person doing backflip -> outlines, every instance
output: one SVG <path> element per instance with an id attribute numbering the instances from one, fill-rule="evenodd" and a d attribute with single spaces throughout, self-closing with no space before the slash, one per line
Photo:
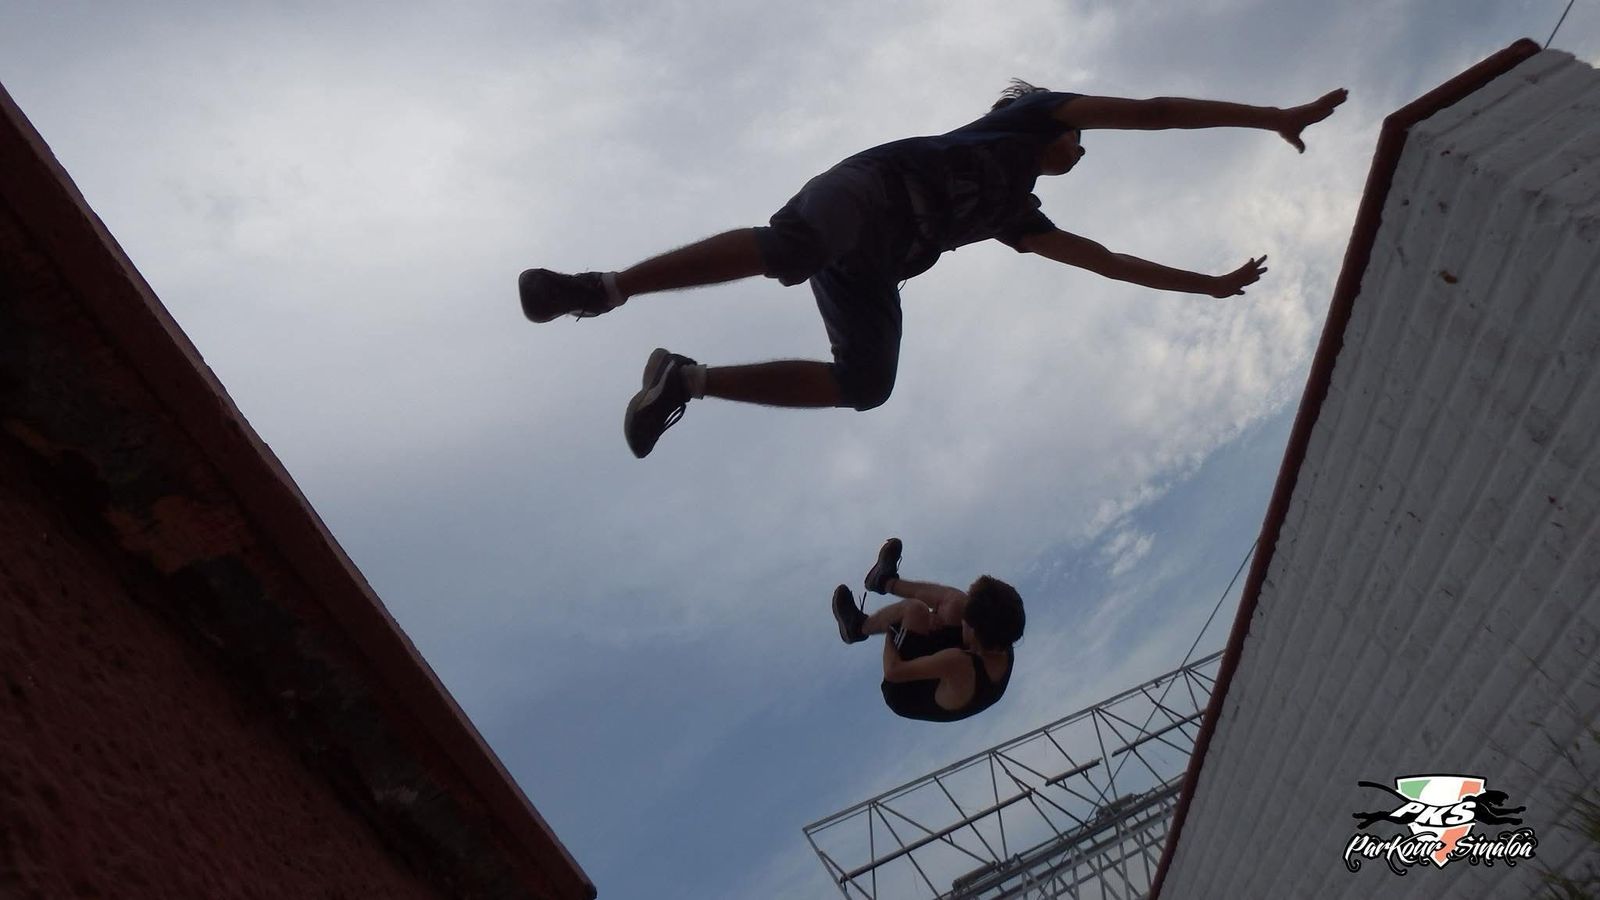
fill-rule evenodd
<path id="1" fill-rule="evenodd" d="M 1342 88 L 1301 106 L 1281 108 L 1175 98 L 1134 100 L 1056 92 L 1015 80 L 985 116 L 945 134 L 894 141 L 853 155 L 810 181 L 763 226 L 724 232 L 619 271 L 563 274 L 536 267 L 520 273 L 519 290 L 523 313 L 534 322 L 601 315 L 640 295 L 765 275 L 790 286 L 809 281 L 831 344 L 832 361 L 784 360 L 713 368 L 658 347 L 645 362 L 641 389 L 628 404 L 623 428 L 631 450 L 640 459 L 650 453 L 663 432 L 680 418 L 691 398 L 710 397 L 782 407 L 847 407 L 866 411 L 884 403 L 894 387 L 901 335 L 900 283 L 929 269 L 943 252 L 986 239 L 1108 277 L 1156 289 L 1224 297 L 1240 295 L 1266 271 L 1262 255 L 1222 275 L 1203 275 L 1119 253 L 1055 226 L 1032 191 L 1038 176 L 1069 173 L 1084 156 L 1083 132 L 1093 129 L 1180 129 L 1240 127 L 1273 131 L 1303 153 L 1302 130 L 1328 117 L 1347 97 Z"/>
<path id="2" fill-rule="evenodd" d="M 978 578 L 966 591 L 942 585 L 901 579 L 897 573 L 903 542 L 892 537 L 882 545 L 877 560 L 864 579 L 865 590 L 903 598 L 868 615 L 856 603 L 848 586 L 841 584 L 833 591 L 832 610 L 842 640 L 851 645 L 877 634 L 884 634 L 882 692 L 886 705 L 900 717 L 935 722 L 949 722 L 969 718 L 997 703 L 1010 682 L 1014 661 L 1013 645 L 1021 638 L 1026 624 L 1021 597 L 1011 585 L 986 575 Z"/>

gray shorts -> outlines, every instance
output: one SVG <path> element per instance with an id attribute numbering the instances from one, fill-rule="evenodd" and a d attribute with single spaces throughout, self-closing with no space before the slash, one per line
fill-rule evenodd
<path id="1" fill-rule="evenodd" d="M 771 218 L 769 226 L 755 229 L 766 274 L 789 286 L 809 281 L 831 343 L 834 373 L 845 406 L 865 410 L 882 404 L 893 390 L 902 328 L 898 279 L 905 253 L 906 212 L 899 209 L 890 175 L 873 163 L 848 159 L 811 180 Z"/>

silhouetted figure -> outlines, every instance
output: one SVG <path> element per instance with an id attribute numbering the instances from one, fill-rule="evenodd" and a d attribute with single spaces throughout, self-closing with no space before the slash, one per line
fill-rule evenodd
<path id="1" fill-rule="evenodd" d="M 863 582 L 867 591 L 903 597 L 869 615 L 857 606 L 847 585 L 835 588 L 831 604 L 842 641 L 858 643 L 873 635 L 884 634 L 882 695 L 889 708 L 901 717 L 947 723 L 970 717 L 996 704 L 1008 686 L 1014 662 L 1013 644 L 1021 637 L 1026 623 L 1022 600 L 1012 586 L 986 575 L 980 577 L 965 591 L 942 585 L 904 580 L 897 575 L 902 546 L 900 539 L 887 539 Z"/>
<path id="2" fill-rule="evenodd" d="M 536 268 L 522 272 L 518 285 L 525 316 L 536 322 L 604 314 L 634 296 L 765 275 L 790 286 L 809 281 L 830 340 L 833 361 L 784 360 L 725 367 L 704 367 L 688 357 L 657 349 L 647 360 L 640 389 L 627 408 L 624 429 L 631 450 L 642 459 L 692 399 L 706 396 L 776 406 L 873 408 L 885 402 L 894 387 L 901 333 L 900 283 L 929 269 L 944 251 L 991 238 L 1015 249 L 1151 288 L 1221 297 L 1240 295 L 1265 272 L 1265 257 L 1253 258 L 1227 274 L 1211 276 L 1148 262 L 1055 227 L 1032 192 L 1038 176 L 1066 174 L 1083 158 L 1082 133 L 1091 129 L 1180 129 L 1242 127 L 1273 131 L 1303 152 L 1302 129 L 1329 116 L 1347 97 L 1342 88 L 1307 104 L 1286 109 L 1177 98 L 1134 100 L 1061 93 L 1014 81 L 986 115 L 946 134 L 898 140 L 853 155 L 810 181 L 763 226 L 725 232 L 615 272 L 569 275 Z"/>

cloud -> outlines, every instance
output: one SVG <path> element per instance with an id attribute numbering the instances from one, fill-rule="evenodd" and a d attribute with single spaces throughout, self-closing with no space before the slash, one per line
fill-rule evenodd
<path id="1" fill-rule="evenodd" d="M 1178 583 L 1239 550 L 1211 543 L 1259 525 L 1259 510 L 1213 496 L 1214 518 L 1176 519 L 1175 502 L 1220 459 L 1233 458 L 1298 397 L 1381 116 L 1503 43 L 1512 11 L 1481 3 L 1483 27 L 1436 4 L 1115 6 L 1038 0 L 991 6 L 900 1 L 838 5 L 656 4 L 620 15 L 600 5 L 484 3 L 431 11 L 364 4 L 213 9 L 59 4 L 8 13 L 0 74 L 89 199 L 388 604 L 582 859 L 600 858 L 603 890 L 672 882 L 701 897 L 728 883 L 774 885 L 790 879 L 798 819 L 1004 738 L 1171 665 L 1204 616 L 1188 605 L 1164 618 Z M 613 268 L 724 228 L 760 223 L 817 170 L 872 143 L 951 128 L 980 114 L 1012 75 L 1060 89 L 1137 96 L 1186 94 L 1286 105 L 1348 83 L 1353 99 L 1296 154 L 1274 136 L 1241 132 L 1091 133 L 1080 169 L 1038 186 L 1054 221 L 1122 252 L 1211 273 L 1268 252 L 1272 272 L 1245 297 L 1224 301 L 1154 294 L 992 246 L 965 247 L 904 288 L 906 331 L 896 395 L 880 410 L 790 412 L 697 401 L 648 461 L 632 460 L 620 438 L 621 413 L 651 347 L 667 346 L 712 363 L 826 355 L 826 338 L 807 292 L 762 280 L 639 299 L 599 320 L 534 327 L 520 320 L 511 284 L 522 267 Z M 905 538 L 908 574 L 962 585 L 981 571 L 1017 579 L 1034 610 L 1018 685 L 1004 708 L 939 741 L 876 707 L 874 659 L 834 644 L 824 606 L 834 583 L 858 584 L 879 540 Z M 605 857 L 617 825 L 593 795 L 657 812 L 630 831 L 640 849 L 692 786 L 697 829 L 772 864 L 687 873 L 686 856 Z M 721 776 L 828 787 L 761 813 Z M 840 780 L 823 764 L 843 717 L 870 751 Z M 1277 461 L 1228 475 L 1263 495 Z M 749 827 L 734 835 L 710 821 L 717 809 L 739 809 Z M 637 746 L 649 744 L 667 764 L 653 771 Z"/>
<path id="2" fill-rule="evenodd" d="M 1130 529 L 1124 529 L 1119 531 L 1106 541 L 1101 549 L 1101 556 L 1109 565 L 1109 576 L 1115 578 L 1126 574 L 1149 554 L 1154 544 L 1154 536 L 1148 533 L 1143 533 Z"/>

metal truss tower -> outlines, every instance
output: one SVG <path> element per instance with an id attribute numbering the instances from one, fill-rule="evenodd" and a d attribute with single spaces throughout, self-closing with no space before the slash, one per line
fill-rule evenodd
<path id="1" fill-rule="evenodd" d="M 803 832 L 844 897 L 868 900 L 1070 897 L 1079 900 L 1138 900 L 1147 896 L 1221 656 L 1220 651 L 1063 718 L 806 826 Z"/>

